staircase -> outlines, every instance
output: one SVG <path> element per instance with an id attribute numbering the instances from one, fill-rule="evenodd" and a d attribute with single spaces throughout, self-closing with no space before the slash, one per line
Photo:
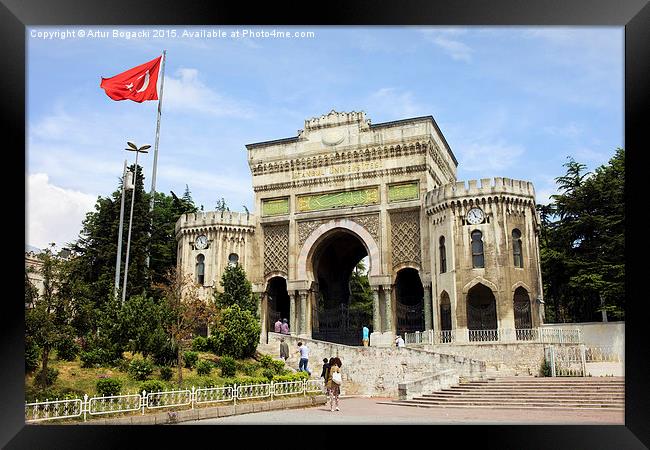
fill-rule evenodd
<path id="1" fill-rule="evenodd" d="M 614 409 L 624 409 L 624 377 L 565 377 L 543 378 L 524 376 L 515 377 L 489 378 L 485 380 L 463 382 L 454 386 L 407 400 L 397 400 L 379 403 L 405 406 L 435 408 L 458 407 L 469 408 L 496 408 L 519 409 L 541 408 L 568 409 L 599 409 L 603 408 Z"/>

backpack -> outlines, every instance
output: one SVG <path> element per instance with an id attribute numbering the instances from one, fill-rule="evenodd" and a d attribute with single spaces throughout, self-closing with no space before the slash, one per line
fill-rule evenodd
<path id="1" fill-rule="evenodd" d="M 333 372 L 332 375 L 332 381 L 338 385 L 340 385 L 342 382 L 342 377 L 340 372 Z"/>

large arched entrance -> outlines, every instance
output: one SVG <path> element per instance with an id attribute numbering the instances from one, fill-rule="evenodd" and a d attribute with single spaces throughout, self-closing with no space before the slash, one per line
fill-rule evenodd
<path id="1" fill-rule="evenodd" d="M 492 290 L 479 282 L 467 292 L 467 321 L 470 341 L 493 341 L 498 340 L 497 327 L 496 301 Z"/>
<path id="2" fill-rule="evenodd" d="M 365 271 L 354 269 L 369 254 L 363 242 L 355 233 L 343 228 L 334 228 L 326 233 L 316 244 L 312 256 L 312 265 L 313 275 L 318 286 L 318 291 L 312 306 L 312 338 L 322 340 L 350 345 L 361 345 L 362 327 L 367 326 L 372 332 L 372 296 Z"/>
<path id="3" fill-rule="evenodd" d="M 268 306 L 268 317 L 267 322 L 273 331 L 273 324 L 279 319 L 287 319 L 291 328 L 294 324 L 290 324 L 290 302 L 288 294 L 286 281 L 283 277 L 277 276 L 268 280 L 266 294 L 267 292 Z"/>
<path id="4" fill-rule="evenodd" d="M 412 268 L 404 268 L 397 273 L 395 285 L 396 297 L 396 304 L 397 334 L 401 335 L 424 330 L 424 316 L 423 304 L 424 290 L 420 277 L 417 270 Z"/>

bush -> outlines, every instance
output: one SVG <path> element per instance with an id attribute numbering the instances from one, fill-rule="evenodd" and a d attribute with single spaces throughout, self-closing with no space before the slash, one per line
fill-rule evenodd
<path id="1" fill-rule="evenodd" d="M 254 362 L 238 362 L 237 365 L 237 370 L 238 370 L 244 373 L 245 375 L 250 376 L 254 376 L 256 372 L 259 368 L 260 366 L 258 363 Z"/>
<path id="2" fill-rule="evenodd" d="M 160 376 L 161 380 L 166 381 L 168 381 L 172 379 L 173 373 L 172 368 L 168 366 L 164 366 L 160 367 Z"/>
<path id="3" fill-rule="evenodd" d="M 105 378 L 97 381 L 96 386 L 96 390 L 99 395 L 104 396 L 114 396 L 119 395 L 122 388 L 122 383 L 120 380 L 111 378 Z"/>
<path id="4" fill-rule="evenodd" d="M 270 369 L 277 375 L 281 375 L 285 373 L 285 365 L 284 361 L 277 360 L 273 360 Z"/>
<path id="5" fill-rule="evenodd" d="M 208 341 L 205 337 L 201 336 L 198 336 L 193 339 L 192 344 L 192 350 L 197 351 L 207 351 L 209 350 L 208 345 Z"/>
<path id="6" fill-rule="evenodd" d="M 30 373 L 37 369 L 39 366 L 41 352 L 39 347 L 35 344 L 29 340 L 25 344 L 25 372 Z"/>
<path id="7" fill-rule="evenodd" d="M 303 371 L 282 375 L 277 375 L 273 376 L 273 382 L 280 382 L 301 381 L 307 379 L 309 379 L 309 375 Z"/>
<path id="8" fill-rule="evenodd" d="M 260 384 L 264 384 L 269 382 L 268 378 L 262 377 L 238 377 L 234 378 L 228 378 L 224 380 L 224 386 L 232 386 L 236 384 L 239 385 Z"/>
<path id="9" fill-rule="evenodd" d="M 142 381 L 146 380 L 153 371 L 153 367 L 150 361 L 143 359 L 136 358 L 138 359 L 133 359 L 129 365 L 129 373 L 135 380 Z"/>
<path id="10" fill-rule="evenodd" d="M 57 378 L 58 378 L 59 372 L 57 369 L 50 367 L 47 368 L 46 379 L 46 386 L 50 386 L 54 384 L 55 383 Z M 42 375 L 42 370 L 38 370 L 35 375 L 34 382 L 34 383 L 38 385 L 40 381 L 41 373 Z"/>
<path id="11" fill-rule="evenodd" d="M 198 359 L 198 353 L 193 351 L 188 351 L 184 353 L 183 357 L 184 363 L 186 368 L 192 369 L 197 363 Z"/>
<path id="12" fill-rule="evenodd" d="M 259 361 L 262 367 L 265 368 L 271 368 L 271 366 L 273 362 L 273 358 L 269 355 L 261 355 L 259 359 Z"/>
<path id="13" fill-rule="evenodd" d="M 144 390 L 148 393 L 165 391 L 166 387 L 165 384 L 158 380 L 149 380 L 142 383 L 139 388 L 139 394 Z"/>
<path id="14" fill-rule="evenodd" d="M 229 378 L 234 377 L 236 373 L 236 362 L 233 357 L 227 356 L 222 356 L 219 362 L 219 366 L 221 367 L 221 373 L 222 377 Z"/>
<path id="15" fill-rule="evenodd" d="M 212 363 L 208 361 L 204 360 L 200 360 L 196 365 L 197 374 L 201 376 L 206 376 L 210 375 L 212 368 Z"/>
<path id="16" fill-rule="evenodd" d="M 212 352 L 216 354 L 218 354 L 218 344 L 219 346 L 218 338 L 216 335 L 212 335 L 207 338 L 206 346 L 206 350 Z"/>
<path id="17" fill-rule="evenodd" d="M 60 360 L 70 361 L 74 361 L 81 350 L 81 347 L 76 343 L 72 337 L 66 337 L 57 343 L 56 347 L 57 353 L 57 358 Z"/>
<path id="18" fill-rule="evenodd" d="M 274 370 L 269 368 L 270 369 L 264 369 L 262 372 L 262 374 L 266 379 L 271 380 L 272 380 L 275 374 Z"/>
<path id="19" fill-rule="evenodd" d="M 236 304 L 224 310 L 220 321 L 217 328 L 217 346 L 218 354 L 240 359 L 254 355 L 257 347 L 261 330 L 260 325 L 255 317 L 250 311 L 241 308 Z"/>
<path id="20" fill-rule="evenodd" d="M 85 368 L 90 368 L 104 366 L 114 364 L 118 364 L 121 359 L 114 354 L 109 350 L 101 348 L 94 348 L 90 350 L 79 354 L 81 362 L 81 366 Z"/>
<path id="21" fill-rule="evenodd" d="M 542 362 L 540 370 L 540 375 L 543 377 L 551 377 L 552 375 L 552 370 L 550 365 L 545 358 Z"/>

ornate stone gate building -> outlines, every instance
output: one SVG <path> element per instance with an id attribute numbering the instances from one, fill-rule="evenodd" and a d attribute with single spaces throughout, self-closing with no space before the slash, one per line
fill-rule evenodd
<path id="1" fill-rule="evenodd" d="M 295 137 L 246 145 L 255 196 L 255 214 L 210 212 L 184 215 L 177 223 L 178 265 L 184 272 L 193 274 L 207 296 L 220 287 L 219 281 L 226 264 L 242 264 L 260 297 L 259 309 L 263 337 L 277 318 L 288 318 L 292 334 L 337 342 L 360 344 L 361 325 L 371 328 L 371 345 L 392 345 L 395 334 L 413 331 L 471 330 L 467 338 L 502 329 L 530 329 L 542 324 L 542 296 L 538 249 L 539 217 L 536 212 L 533 185 L 529 182 L 502 178 L 456 181 L 457 161 L 432 116 L 426 116 L 372 125 L 363 112 L 332 113 L 308 120 Z M 357 316 L 350 302 L 349 282 L 353 268 L 367 256 L 373 300 L 371 316 Z"/>

